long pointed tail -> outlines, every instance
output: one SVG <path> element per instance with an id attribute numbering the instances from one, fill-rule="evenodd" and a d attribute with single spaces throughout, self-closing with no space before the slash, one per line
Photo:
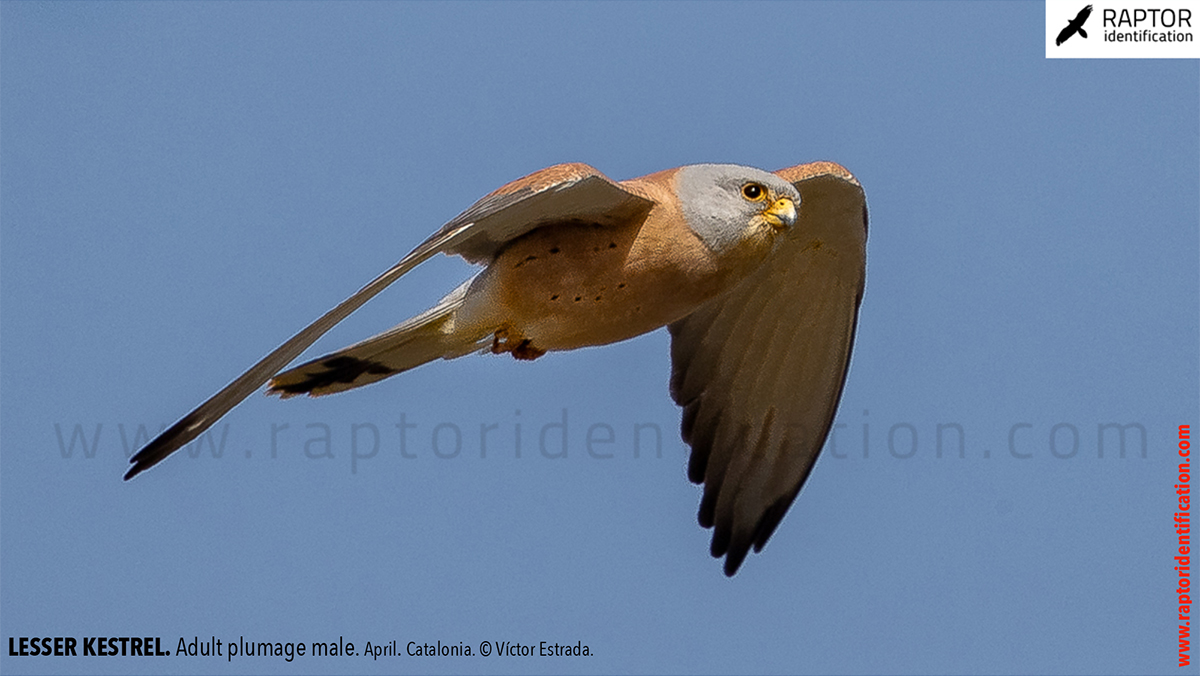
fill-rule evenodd
<path id="1" fill-rule="evenodd" d="M 435 307 L 371 338 L 318 358 L 277 375 L 270 381 L 268 393 L 286 398 L 303 394 L 321 396 L 364 386 L 440 358 L 450 359 L 480 350 L 487 345 L 487 335 L 466 335 L 455 327 L 456 312 L 462 304 L 470 282 L 467 282 L 441 300 Z"/>

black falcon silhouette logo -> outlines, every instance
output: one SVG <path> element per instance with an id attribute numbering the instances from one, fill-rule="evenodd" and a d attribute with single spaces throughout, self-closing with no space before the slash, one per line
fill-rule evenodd
<path id="1" fill-rule="evenodd" d="M 1060 46 L 1064 42 L 1070 38 L 1077 32 L 1084 38 L 1088 37 L 1086 32 L 1082 27 L 1092 12 L 1093 6 L 1088 4 L 1080 11 L 1074 19 L 1070 21 L 1066 27 L 1061 30 L 1056 39 L 1056 46 Z"/>

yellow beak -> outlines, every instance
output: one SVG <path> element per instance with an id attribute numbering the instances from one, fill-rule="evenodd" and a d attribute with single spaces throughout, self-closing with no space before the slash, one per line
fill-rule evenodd
<path id="1" fill-rule="evenodd" d="M 792 199 L 787 197 L 781 197 L 773 202 L 767 209 L 762 212 L 763 217 L 777 232 L 791 227 L 795 222 L 797 215 L 796 207 Z"/>

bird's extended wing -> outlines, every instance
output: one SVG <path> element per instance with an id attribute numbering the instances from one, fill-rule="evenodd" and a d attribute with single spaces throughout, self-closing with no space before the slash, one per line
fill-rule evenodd
<path id="1" fill-rule="evenodd" d="M 1059 46 L 1076 32 L 1076 27 L 1074 23 L 1069 23 L 1066 27 L 1062 29 L 1056 38 L 1056 46 Z"/>
<path id="2" fill-rule="evenodd" d="M 845 380 L 865 278 L 866 208 L 864 193 L 856 179 L 840 165 L 820 161 L 775 172 L 794 184 L 802 195 L 798 221 L 764 266 L 730 291 L 669 326 L 672 339 L 672 396 L 683 408 L 682 435 L 692 447 L 688 478 L 705 486 L 698 517 L 702 527 L 714 527 L 712 555 L 726 556 L 725 573 L 733 576 L 752 545 L 759 552 L 778 525 L 814 464 L 830 429 Z"/>
<path id="3" fill-rule="evenodd" d="M 228 385 L 139 450 L 130 460 L 132 465 L 123 478 L 128 480 L 158 463 L 202 433 L 315 342 L 318 338 L 404 274 L 437 253 L 457 254 L 473 262 L 487 262 L 507 242 L 545 223 L 557 220 L 586 220 L 601 224 L 618 221 L 648 210 L 652 205 L 648 200 L 628 191 L 593 168 L 583 164 L 562 164 L 547 168 L 508 184 L 478 201 L 387 270 L 277 348 Z"/>

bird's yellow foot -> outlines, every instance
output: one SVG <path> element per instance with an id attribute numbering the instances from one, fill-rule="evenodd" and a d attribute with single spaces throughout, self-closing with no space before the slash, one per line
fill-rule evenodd
<path id="1" fill-rule="evenodd" d="M 491 349 L 494 354 L 501 354 L 509 351 L 516 360 L 533 360 L 545 354 L 546 350 L 537 348 L 532 345 L 532 340 L 512 331 L 507 327 L 502 327 L 495 332 Z"/>

